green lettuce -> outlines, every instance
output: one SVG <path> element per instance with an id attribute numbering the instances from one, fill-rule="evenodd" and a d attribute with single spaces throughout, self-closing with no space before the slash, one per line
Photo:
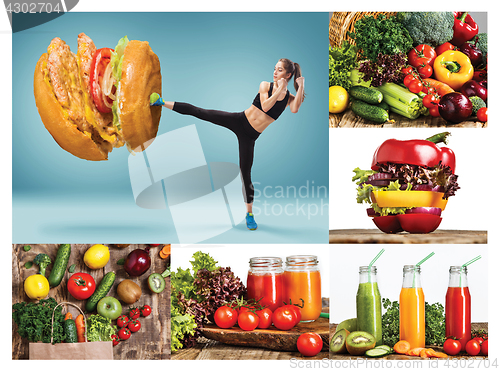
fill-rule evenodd
<path id="1" fill-rule="evenodd" d="M 119 109 L 118 104 L 120 92 L 120 82 L 122 75 L 122 65 L 124 56 L 124 52 L 129 40 L 127 36 L 120 39 L 113 52 L 111 56 L 110 63 L 112 67 L 112 73 L 115 80 L 115 85 L 117 89 L 116 94 L 117 99 L 113 102 L 112 106 L 113 120 L 113 124 L 116 128 L 120 129 L 121 126 L 119 120 Z"/>
<path id="2" fill-rule="evenodd" d="M 87 317 L 86 325 L 87 329 L 87 339 L 89 342 L 106 341 L 112 341 L 112 337 L 116 332 L 116 327 L 112 325 L 111 320 L 102 316 L 98 314 L 92 314 Z"/>

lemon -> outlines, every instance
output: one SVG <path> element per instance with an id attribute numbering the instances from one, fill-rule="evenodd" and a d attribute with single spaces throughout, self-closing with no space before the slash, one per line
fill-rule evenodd
<path id="1" fill-rule="evenodd" d="M 25 279 L 24 286 L 25 292 L 30 299 L 40 300 L 48 296 L 49 290 L 49 283 L 45 276 L 38 274 L 34 274 Z"/>
<path id="2" fill-rule="evenodd" d="M 346 110 L 349 102 L 349 95 L 347 91 L 343 87 L 339 86 L 331 86 L 329 89 L 329 113 L 341 113 Z"/>
<path id="3" fill-rule="evenodd" d="M 84 263 L 91 269 L 99 269 L 104 267 L 108 263 L 110 256 L 109 249 L 107 246 L 100 244 L 96 244 L 91 247 L 85 252 L 84 257 Z"/>

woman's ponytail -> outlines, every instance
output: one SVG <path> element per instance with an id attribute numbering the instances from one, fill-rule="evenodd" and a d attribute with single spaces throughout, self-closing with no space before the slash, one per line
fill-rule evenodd
<path id="1" fill-rule="evenodd" d="M 299 87 L 296 81 L 296 79 L 302 76 L 301 72 L 301 68 L 299 64 L 295 63 L 288 59 L 284 58 L 283 58 L 279 60 L 279 61 L 283 62 L 285 69 L 288 73 L 290 73 L 293 78 L 294 86 L 294 87 L 297 92 Z M 302 98 L 304 99 L 305 97 L 305 91 Z"/>

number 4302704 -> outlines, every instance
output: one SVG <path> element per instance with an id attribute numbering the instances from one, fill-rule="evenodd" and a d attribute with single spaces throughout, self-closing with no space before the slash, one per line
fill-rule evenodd
<path id="1" fill-rule="evenodd" d="M 39 2 L 17 2 L 15 3 L 11 3 L 7 4 L 6 9 L 7 13 L 50 13 L 57 12 L 55 13 L 64 12 L 64 8 L 63 10 L 59 1 L 55 4 Z"/>

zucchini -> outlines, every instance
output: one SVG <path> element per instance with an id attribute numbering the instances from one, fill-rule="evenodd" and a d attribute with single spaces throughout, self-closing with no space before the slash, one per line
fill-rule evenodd
<path id="1" fill-rule="evenodd" d="M 380 348 L 377 347 L 366 351 L 365 354 L 365 356 L 370 357 L 382 357 L 387 355 L 390 354 L 386 349 Z"/>
<path id="2" fill-rule="evenodd" d="M 55 287 L 59 285 L 63 278 L 68 264 L 71 252 L 71 244 L 61 244 L 58 249 L 54 263 L 51 271 L 49 275 L 48 280 L 50 287 Z"/>
<path id="3" fill-rule="evenodd" d="M 96 310 L 98 301 L 106 296 L 111 288 L 115 280 L 115 272 L 108 272 L 103 278 L 99 284 L 95 291 L 92 295 L 87 301 L 85 307 L 88 312 L 92 312 Z"/>
<path id="4" fill-rule="evenodd" d="M 64 326 L 65 341 L 68 343 L 77 343 L 78 341 L 77 330 L 75 321 L 72 319 L 68 319 L 64 321 L 64 323 L 63 328 Z"/>
<path id="5" fill-rule="evenodd" d="M 381 107 L 374 105 L 369 104 L 365 102 L 358 100 L 353 100 L 351 104 L 351 109 L 353 113 L 367 120 L 380 124 L 387 122 L 389 119 L 389 113 Z"/>
<path id="6" fill-rule="evenodd" d="M 381 103 L 383 99 L 383 94 L 378 89 L 362 86 L 352 86 L 349 90 L 349 96 L 356 100 L 360 100 L 367 103 L 375 105 Z"/>

